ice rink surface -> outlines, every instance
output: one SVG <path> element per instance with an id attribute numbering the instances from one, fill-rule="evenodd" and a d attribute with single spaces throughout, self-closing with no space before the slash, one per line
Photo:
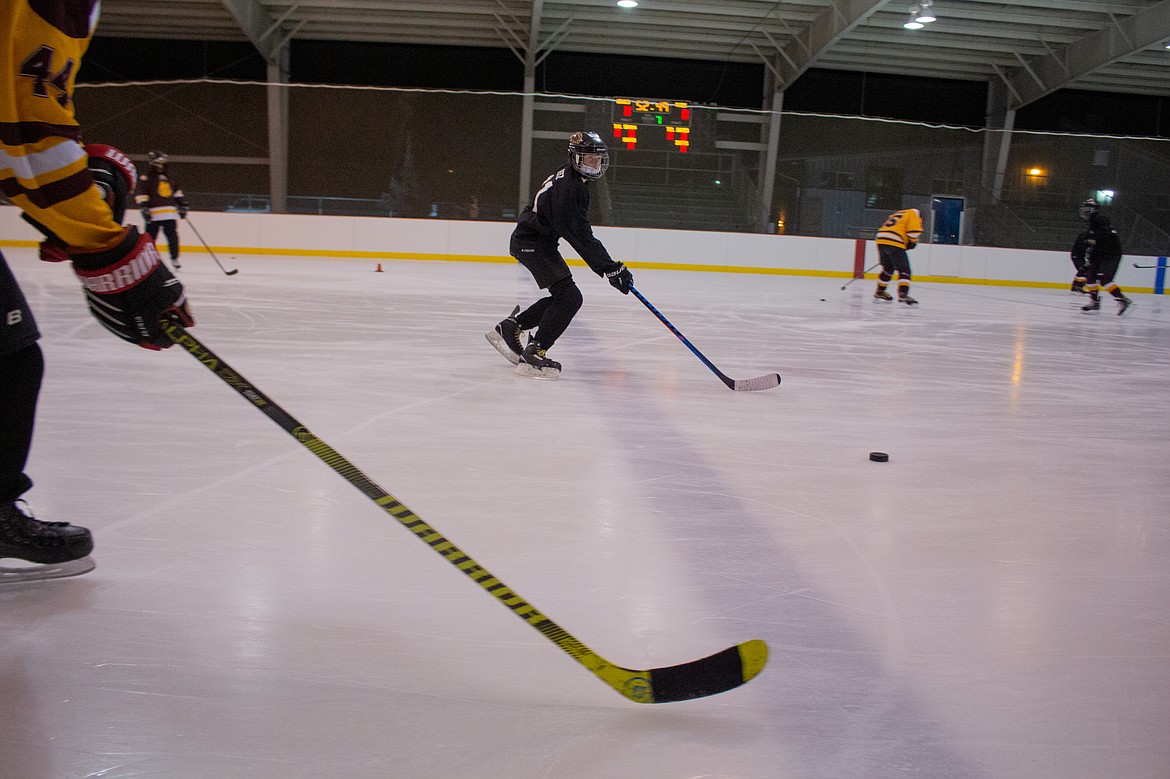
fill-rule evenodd
<path id="1" fill-rule="evenodd" d="M 637 288 L 728 376 L 741 379 L 779 371 L 784 383 L 770 392 L 732 393 L 639 303 L 577 267 L 586 305 L 550 356 L 565 364 L 559 383 L 518 379 L 482 335 L 515 304 L 536 300 L 535 285 L 518 266 L 451 263 L 366 261 L 219 256 L 240 274 L 227 278 L 204 254 L 187 254 L 182 271 L 199 324 L 192 333 L 345 457 L 590 648 L 618 665 L 640 669 L 686 662 L 752 638 L 768 641 L 772 658 L 759 678 L 719 697 L 642 707 L 615 693 L 410 534 L 186 353 L 129 348 L 91 322 L 69 269 L 38 264 L 32 250 L 5 250 L 39 318 L 47 364 L 27 497 L 41 519 L 74 521 L 95 531 L 97 569 L 84 577 L 5 587 L 0 594 L 0 774 L 15 779 L 123 778 L 876 779 L 894 778 L 1166 779 L 1170 766 L 1170 304 L 1142 294 L 1130 316 L 1084 315 L 1067 291 L 916 283 L 917 310 L 871 302 L 872 282 L 824 278 L 635 270 Z M 1153 281 L 1126 261 L 1119 282 L 1148 288 Z M 871 450 L 889 452 L 890 463 L 869 462 Z"/>

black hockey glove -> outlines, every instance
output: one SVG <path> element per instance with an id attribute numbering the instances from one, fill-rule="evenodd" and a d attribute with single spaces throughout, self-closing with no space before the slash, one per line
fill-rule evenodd
<path id="1" fill-rule="evenodd" d="M 187 219 L 188 207 L 184 204 L 179 204 L 177 207 L 178 214 L 181 219 Z"/>
<path id="2" fill-rule="evenodd" d="M 152 221 L 150 208 L 146 207 L 142 207 L 141 211 L 144 223 L 148 224 Z"/>
<path id="3" fill-rule="evenodd" d="M 90 311 L 100 324 L 122 339 L 151 350 L 164 349 L 174 344 L 158 325 L 159 319 L 168 317 L 187 327 L 194 326 L 182 285 L 163 264 L 153 241 L 131 225 L 120 245 L 112 249 L 97 253 L 71 253 L 75 273 L 81 279 Z"/>
<path id="4" fill-rule="evenodd" d="M 910 251 L 916 248 L 918 244 L 912 241 L 907 241 L 906 251 Z"/>
<path id="5" fill-rule="evenodd" d="M 617 262 L 613 269 L 604 274 L 607 279 L 612 286 L 623 294 L 628 294 L 633 280 L 632 274 L 623 263 Z"/>

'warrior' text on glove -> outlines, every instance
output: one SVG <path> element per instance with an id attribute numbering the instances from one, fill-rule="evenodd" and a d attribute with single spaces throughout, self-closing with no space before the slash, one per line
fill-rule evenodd
<path id="1" fill-rule="evenodd" d="M 158 325 L 159 319 L 168 317 L 187 327 L 194 326 L 183 287 L 160 260 L 154 241 L 131 226 L 120 244 L 113 249 L 97 253 L 70 253 L 75 273 L 81 279 L 90 311 L 100 324 L 120 338 L 148 349 L 157 350 L 169 347 L 173 343 Z"/>

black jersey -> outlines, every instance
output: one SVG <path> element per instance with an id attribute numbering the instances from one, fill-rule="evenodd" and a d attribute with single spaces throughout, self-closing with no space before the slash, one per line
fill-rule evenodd
<path id="1" fill-rule="evenodd" d="M 1123 252 L 1119 236 L 1116 231 L 1111 225 L 1109 218 L 1100 214 L 1094 214 L 1089 221 L 1089 229 L 1080 237 L 1084 239 L 1086 261 L 1090 261 L 1102 268 L 1106 263 L 1113 263 L 1120 262 Z"/>
<path id="2" fill-rule="evenodd" d="M 567 164 L 546 179 L 534 197 L 532 204 L 525 207 L 512 234 L 513 241 L 535 245 L 556 250 L 560 238 L 566 240 L 595 273 L 602 274 L 613 269 L 616 264 L 604 246 L 593 234 L 588 215 L 590 198 L 587 182 Z"/>
<path id="3" fill-rule="evenodd" d="M 1087 244 L 1088 232 L 1078 234 L 1070 251 L 1071 259 L 1075 267 L 1080 268 L 1084 265 L 1087 259 Z"/>

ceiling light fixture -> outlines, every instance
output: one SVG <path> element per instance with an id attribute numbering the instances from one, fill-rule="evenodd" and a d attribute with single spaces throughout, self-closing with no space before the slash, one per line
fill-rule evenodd
<path id="1" fill-rule="evenodd" d="M 937 17 L 929 10 L 933 4 L 933 0 L 920 0 L 920 2 L 911 5 L 909 9 L 909 20 L 903 24 L 903 28 L 914 30 L 921 29 L 927 24 L 936 21 Z"/>
<path id="2" fill-rule="evenodd" d="M 635 0 L 618 0 L 617 5 L 623 8 L 632 8 L 637 7 L 639 3 Z"/>

